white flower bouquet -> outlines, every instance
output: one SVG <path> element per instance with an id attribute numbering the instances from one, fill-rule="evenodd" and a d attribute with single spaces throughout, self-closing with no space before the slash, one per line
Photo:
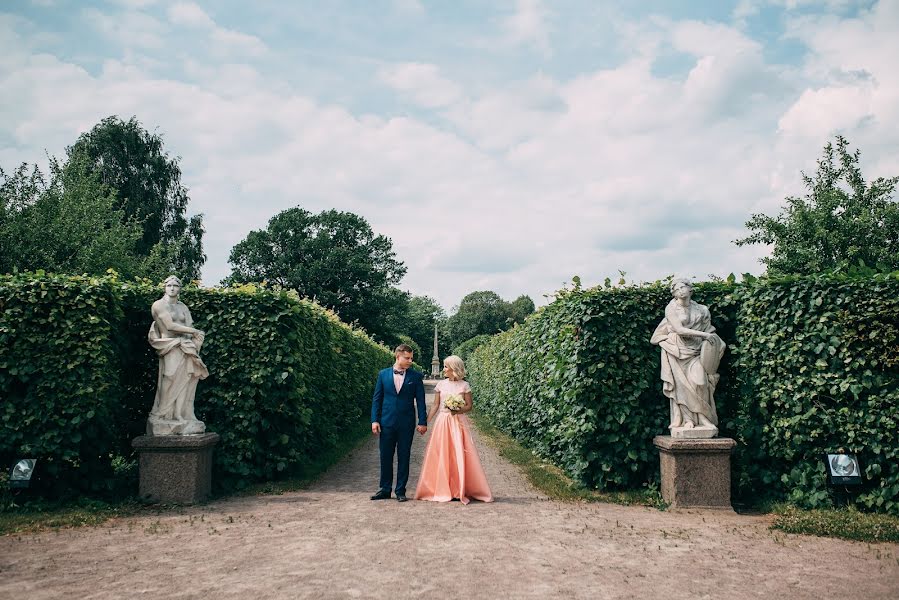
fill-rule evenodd
<path id="1" fill-rule="evenodd" d="M 465 400 L 461 395 L 457 394 L 450 394 L 444 401 L 445 408 L 452 410 L 461 410 L 465 405 Z"/>

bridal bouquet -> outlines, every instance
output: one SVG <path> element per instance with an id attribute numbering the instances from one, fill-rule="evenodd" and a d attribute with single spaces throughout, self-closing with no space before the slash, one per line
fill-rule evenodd
<path id="1" fill-rule="evenodd" d="M 451 410 L 458 410 L 462 409 L 465 405 L 464 399 L 461 395 L 457 394 L 451 394 L 445 399 L 444 403 L 446 407 Z"/>

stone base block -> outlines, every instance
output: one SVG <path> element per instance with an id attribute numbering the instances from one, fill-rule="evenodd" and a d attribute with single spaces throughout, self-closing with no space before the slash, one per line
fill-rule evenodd
<path id="1" fill-rule="evenodd" d="M 710 439 L 715 437 L 718 433 L 718 428 L 713 426 L 696 426 L 691 428 L 683 427 L 672 427 L 670 430 L 671 437 L 678 439 Z"/>
<path id="2" fill-rule="evenodd" d="M 143 435 L 132 440 L 132 447 L 139 452 L 139 495 L 141 499 L 152 502 L 191 504 L 205 500 L 211 492 L 212 466 L 213 449 L 221 437 L 215 433 L 206 433 L 199 435 Z"/>
<path id="3" fill-rule="evenodd" d="M 653 441 L 660 453 L 661 479 L 661 492 L 664 500 L 673 508 L 708 508 L 732 510 L 730 495 L 730 455 L 736 444 L 735 440 L 728 438 L 702 439 L 676 439 L 669 436 L 656 436 Z"/>

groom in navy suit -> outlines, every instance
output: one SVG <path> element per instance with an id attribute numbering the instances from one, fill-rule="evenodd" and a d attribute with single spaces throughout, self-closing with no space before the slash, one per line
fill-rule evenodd
<path id="1" fill-rule="evenodd" d="M 379 435 L 380 467 L 380 479 L 379 490 L 370 500 L 390 499 L 393 480 L 393 454 L 397 454 L 396 500 L 406 502 L 406 487 L 409 475 L 409 465 L 412 442 L 416 429 L 423 436 L 427 430 L 427 414 L 425 402 L 425 393 L 422 374 L 410 368 L 413 361 L 412 347 L 401 343 L 395 350 L 395 362 L 393 366 L 379 372 L 373 396 L 371 417 L 373 434 Z M 417 408 L 418 426 L 414 425 Z"/>

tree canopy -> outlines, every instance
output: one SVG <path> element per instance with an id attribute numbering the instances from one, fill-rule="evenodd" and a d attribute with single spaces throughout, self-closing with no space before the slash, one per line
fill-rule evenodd
<path id="1" fill-rule="evenodd" d="M 891 198 L 899 177 L 879 178 L 867 184 L 859 167 L 860 151 L 850 152 L 846 138 L 837 135 L 836 144 L 827 143 L 814 176 L 802 175 L 808 193 L 803 197 L 786 197 L 786 205 L 777 217 L 755 213 L 746 224 L 751 234 L 734 242 L 738 245 L 774 244 L 771 256 L 761 259 L 770 274 L 813 274 L 861 264 L 893 270 L 899 269 L 899 205 Z"/>
<path id="2" fill-rule="evenodd" d="M 534 302 L 527 296 L 521 296 L 511 303 L 504 301 L 499 295 L 492 291 L 475 291 L 465 296 L 460 303 L 458 309 L 447 321 L 447 332 L 451 346 L 455 347 L 469 339 L 482 334 L 491 335 L 507 329 L 516 323 L 520 323 L 530 314 L 534 311 Z"/>
<path id="3" fill-rule="evenodd" d="M 397 260 L 390 239 L 382 235 L 375 235 L 367 221 L 357 214 L 330 210 L 315 214 L 298 207 L 281 212 L 270 219 L 266 229 L 253 231 L 232 249 L 229 260 L 233 271 L 224 283 L 268 282 L 296 290 L 300 295 L 311 298 L 338 313 L 345 322 L 356 323 L 380 340 L 389 342 L 404 331 L 389 331 L 396 328 L 384 315 L 403 314 L 404 293 L 393 287 L 407 273 L 404 264 Z"/>
<path id="4" fill-rule="evenodd" d="M 128 218 L 117 205 L 115 193 L 100 182 L 98 175 L 79 159 L 74 157 L 64 168 L 55 160 L 51 160 L 49 175 L 45 176 L 37 166 L 22 165 L 9 175 L 0 168 L 0 272 L 43 270 L 57 272 L 101 275 L 111 268 L 126 277 L 141 277 L 160 272 L 166 267 L 164 257 L 157 251 L 143 257 L 135 251 L 143 231 L 135 218 Z"/>
<path id="5" fill-rule="evenodd" d="M 448 355 L 449 347 L 445 339 L 445 330 L 446 314 L 443 308 L 432 298 L 428 296 L 412 296 L 409 301 L 407 313 L 402 321 L 407 334 L 419 345 L 423 354 L 419 363 L 423 365 L 429 365 L 433 354 L 433 340 L 435 325 L 441 333 L 438 337 L 439 349 L 439 358 Z"/>
<path id="6" fill-rule="evenodd" d="M 98 180 L 108 189 L 115 192 L 115 206 L 126 220 L 132 219 L 140 224 L 142 231 L 135 248 L 137 255 L 148 257 L 154 254 L 163 253 L 169 263 L 164 270 L 174 272 L 184 279 L 200 279 L 200 270 L 206 259 L 202 245 L 203 226 L 201 214 L 186 218 L 188 199 L 187 189 L 182 185 L 179 159 L 170 157 L 164 150 L 161 136 L 147 131 L 134 116 L 126 122 L 114 115 L 104 119 L 67 148 L 68 161 L 64 169 L 86 167 L 98 175 Z"/>

